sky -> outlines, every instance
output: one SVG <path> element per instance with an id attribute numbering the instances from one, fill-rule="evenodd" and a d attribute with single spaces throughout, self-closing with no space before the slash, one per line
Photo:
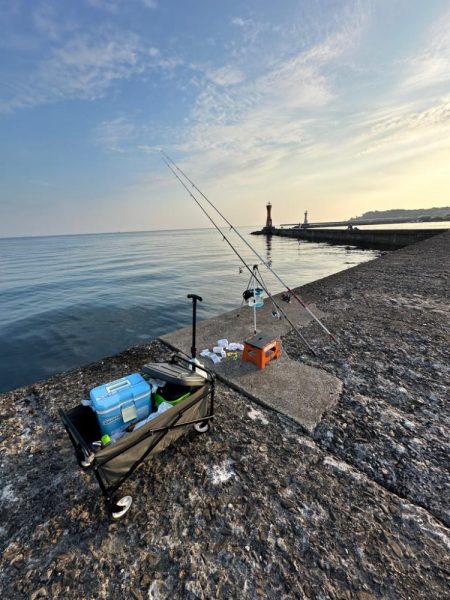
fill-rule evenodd
<path id="1" fill-rule="evenodd" d="M 206 227 L 211 224 L 161 160 L 160 148 L 167 152 L 234 225 L 264 225 L 266 202 L 271 201 L 274 224 L 299 222 L 307 209 L 310 221 L 346 219 L 368 211 L 395 208 L 424 208 L 450 205 L 450 3 L 446 0 L 187 0 L 0 0 L 0 237 Z"/>

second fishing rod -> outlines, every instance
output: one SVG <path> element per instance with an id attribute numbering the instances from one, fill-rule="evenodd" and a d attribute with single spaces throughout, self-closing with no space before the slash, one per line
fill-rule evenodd
<path id="1" fill-rule="evenodd" d="M 167 165 L 169 163 L 174 166 L 189 183 L 215 211 L 227 224 L 230 228 L 246 245 L 258 258 L 261 262 L 274 276 L 281 284 L 292 296 L 308 313 L 333 340 L 337 343 L 339 342 L 336 338 L 306 304 L 299 295 L 294 292 L 278 275 L 265 260 L 241 234 L 223 214 L 207 197 L 172 159 L 161 149 L 161 153 Z M 188 191 L 190 190 L 185 186 Z"/>
<path id="2" fill-rule="evenodd" d="M 213 219 L 195 196 L 176 172 L 168 161 L 163 156 L 163 160 L 167 166 L 205 215 L 229 246 L 252 276 L 266 293 L 269 298 L 278 311 L 286 320 L 309 350 L 314 356 L 318 356 L 316 352 L 306 339 L 292 322 L 286 313 L 276 301 L 264 283 L 262 282 L 261 277 L 256 276 L 255 272 L 247 263 L 225 234 L 221 230 L 218 224 Z"/>

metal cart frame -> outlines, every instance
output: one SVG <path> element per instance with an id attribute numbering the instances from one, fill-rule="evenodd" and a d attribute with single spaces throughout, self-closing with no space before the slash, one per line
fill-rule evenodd
<path id="1" fill-rule="evenodd" d="M 208 431 L 210 422 L 214 415 L 215 376 L 211 370 L 203 366 L 198 367 L 189 360 L 179 355 L 171 357 L 171 363 L 205 372 L 205 385 L 192 392 L 189 397 L 137 430 L 123 437 L 116 442 L 94 453 L 89 444 L 99 437 L 98 425 L 93 411 L 89 408 L 78 405 L 67 412 L 60 409 L 59 414 L 69 437 L 74 447 L 78 464 L 84 470 L 92 470 L 98 482 L 109 513 L 115 519 L 122 518 L 130 507 L 132 500 L 130 496 L 125 496 L 117 501 L 113 498 L 121 486 L 149 456 L 162 450 L 189 429 L 193 428 L 200 434 Z"/>

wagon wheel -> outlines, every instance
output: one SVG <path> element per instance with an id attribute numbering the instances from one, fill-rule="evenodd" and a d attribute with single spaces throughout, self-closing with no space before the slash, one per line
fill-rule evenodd
<path id="1" fill-rule="evenodd" d="M 202 421 L 204 422 L 196 423 L 194 425 L 194 429 L 196 432 L 201 434 L 209 431 L 210 427 L 209 421 Z"/>
<path id="2" fill-rule="evenodd" d="M 123 518 L 130 508 L 132 503 L 132 496 L 125 496 L 121 498 L 116 502 L 112 503 L 109 508 L 110 516 L 111 514 L 112 519 L 117 520 Z"/>

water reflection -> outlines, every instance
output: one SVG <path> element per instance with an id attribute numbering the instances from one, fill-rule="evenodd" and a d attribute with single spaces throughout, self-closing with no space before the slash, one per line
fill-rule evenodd
<path id="1" fill-rule="evenodd" d="M 265 236 L 266 254 L 266 260 L 267 264 L 271 267 L 272 265 L 272 237 L 271 235 L 267 235 Z"/>

